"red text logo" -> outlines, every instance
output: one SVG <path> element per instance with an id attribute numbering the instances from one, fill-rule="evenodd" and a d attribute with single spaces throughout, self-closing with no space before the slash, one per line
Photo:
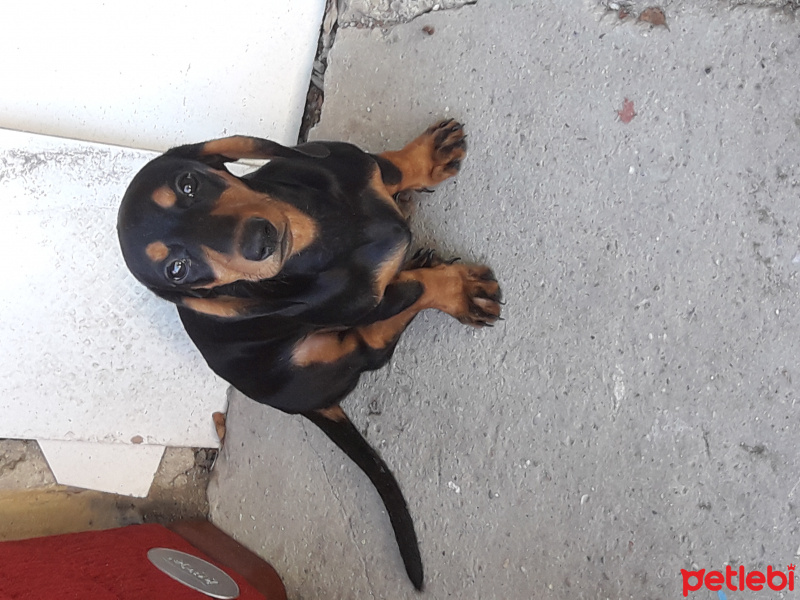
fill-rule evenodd
<path id="1" fill-rule="evenodd" d="M 789 564 L 785 573 L 770 566 L 767 567 L 766 573 L 757 570 L 746 572 L 743 565 L 734 570 L 731 566 L 726 566 L 725 572 L 713 570 L 707 572 L 703 569 L 696 571 L 681 570 L 683 581 L 683 596 L 686 597 L 690 591 L 696 591 L 704 587 L 709 590 L 714 591 L 724 590 L 723 586 L 732 591 L 742 591 L 747 590 L 758 591 L 767 588 L 776 591 L 787 589 L 792 592 L 794 589 L 795 564 Z"/>

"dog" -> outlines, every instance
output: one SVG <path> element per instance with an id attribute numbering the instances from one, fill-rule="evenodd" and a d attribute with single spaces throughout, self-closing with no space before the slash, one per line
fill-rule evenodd
<path id="1" fill-rule="evenodd" d="M 301 414 L 315 424 L 365 472 L 384 501 L 410 581 L 420 591 L 423 586 L 423 568 L 416 533 L 405 499 L 392 472 L 349 419 L 339 404 L 355 387 L 362 373 L 386 365 L 403 331 L 421 310 L 438 309 L 474 327 L 490 326 L 501 317 L 501 289 L 490 267 L 455 263 L 425 249 L 408 258 L 413 236 L 396 197 L 402 192 L 430 188 L 457 174 L 467 151 L 463 125 L 450 119 L 438 122 L 400 150 L 375 155 L 343 142 L 310 142 L 290 148 L 265 139 L 237 136 L 173 148 L 145 165 L 132 180 L 122 200 L 118 216 L 118 235 L 124 260 L 134 276 L 155 294 L 176 304 L 183 325 L 212 370 L 248 397 L 287 413 Z M 224 165 L 242 159 L 269 159 L 265 165 L 244 177 L 233 176 Z"/>

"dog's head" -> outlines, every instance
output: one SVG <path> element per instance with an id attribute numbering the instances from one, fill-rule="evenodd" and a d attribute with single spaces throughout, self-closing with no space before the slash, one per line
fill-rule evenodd
<path id="1" fill-rule="evenodd" d="M 184 298 L 201 298 L 213 296 L 213 289 L 239 281 L 259 281 L 274 277 L 290 257 L 309 245 L 315 237 L 315 224 L 308 216 L 288 204 L 250 187 L 247 182 L 230 174 L 224 165 L 242 158 L 256 158 L 324 156 L 328 151 L 324 146 L 311 144 L 293 150 L 263 139 L 237 136 L 214 141 L 175 148 L 147 164 L 134 178 L 123 197 L 118 216 L 118 233 L 124 260 L 135 277 L 147 287 L 164 298 L 177 302 Z"/>

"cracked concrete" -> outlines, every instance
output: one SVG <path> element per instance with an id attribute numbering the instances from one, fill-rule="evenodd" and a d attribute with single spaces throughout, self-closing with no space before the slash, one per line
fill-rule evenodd
<path id="1" fill-rule="evenodd" d="M 408 22 L 424 14 L 457 8 L 474 3 L 478 0 L 339 0 L 339 21 L 341 27 L 386 27 Z"/>
<path id="2" fill-rule="evenodd" d="M 398 148 L 439 117 L 453 116 L 465 122 L 471 148 L 459 177 L 420 199 L 411 221 L 419 244 L 493 266 L 505 288 L 507 321 L 490 330 L 472 331 L 438 313 L 423 314 L 411 325 L 388 368 L 365 378 L 344 407 L 398 476 L 417 526 L 426 573 L 426 592 L 416 595 L 405 575 L 378 496 L 363 475 L 313 427 L 237 396 L 232 397 L 226 444 L 209 492 L 213 520 L 277 566 L 292 598 L 681 598 L 681 569 L 784 568 L 800 551 L 798 340 L 800 336 L 800 105 L 800 27 L 790 11 L 714 2 L 665 2 L 667 28 L 616 18 L 597 2 L 480 2 L 456 10 L 430 12 L 394 28 L 340 28 L 329 57 L 321 122 L 310 137 L 349 140 L 371 151 Z"/>
<path id="3" fill-rule="evenodd" d="M 0 491 L 18 489 L 42 487 L 54 485 L 55 481 L 36 442 L 31 440 L 0 440 Z"/>

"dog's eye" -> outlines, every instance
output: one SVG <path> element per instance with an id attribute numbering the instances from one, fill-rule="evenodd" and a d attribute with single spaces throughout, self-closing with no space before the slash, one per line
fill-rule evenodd
<path id="1" fill-rule="evenodd" d="M 189 269 L 189 261 L 186 259 L 179 259 L 171 262 L 167 265 L 166 272 L 167 277 L 174 282 L 180 282 L 187 277 Z"/>
<path id="2" fill-rule="evenodd" d="M 194 197 L 198 187 L 198 183 L 196 177 L 190 173 L 187 173 L 180 176 L 177 181 L 177 187 L 180 192 L 189 197 Z"/>

